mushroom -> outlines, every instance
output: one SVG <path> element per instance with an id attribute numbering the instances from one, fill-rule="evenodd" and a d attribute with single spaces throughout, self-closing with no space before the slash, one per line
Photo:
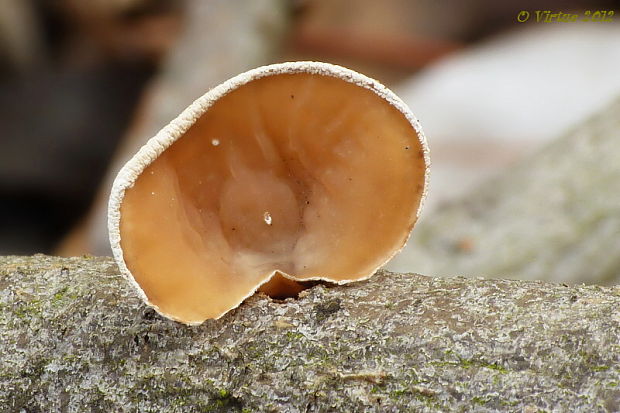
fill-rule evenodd
<path id="1" fill-rule="evenodd" d="M 342 284 L 369 278 L 404 246 L 416 221 L 426 192 L 429 162 L 427 143 L 417 120 L 401 100 L 378 82 L 346 68 L 319 62 L 292 62 L 256 68 L 230 79 L 199 98 L 154 137 L 122 168 L 114 182 L 109 203 L 109 234 L 114 257 L 122 273 L 132 282 L 144 301 L 162 315 L 187 324 L 199 324 L 208 319 L 220 317 L 259 290 L 273 297 L 293 296 L 303 289 L 304 281 L 321 280 Z"/>

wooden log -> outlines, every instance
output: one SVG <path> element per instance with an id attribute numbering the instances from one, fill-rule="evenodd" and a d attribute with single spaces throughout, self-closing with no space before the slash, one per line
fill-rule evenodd
<path id="1" fill-rule="evenodd" d="M 461 278 L 431 278 L 418 275 L 381 272 L 368 281 L 338 287 L 318 285 L 302 293 L 300 298 L 277 302 L 258 294 L 224 317 L 191 328 L 160 317 L 141 302 L 110 258 L 59 258 L 37 255 L 30 257 L 0 257 L 0 410 L 10 412 L 219 412 L 496 411 L 535 412 L 543 411 L 608 412 L 620 410 L 620 287 L 572 286 L 539 282 Z"/>

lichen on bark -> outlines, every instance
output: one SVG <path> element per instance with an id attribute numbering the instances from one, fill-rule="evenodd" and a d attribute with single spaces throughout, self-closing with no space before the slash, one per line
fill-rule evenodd
<path id="1" fill-rule="evenodd" d="M 262 411 L 497 411 L 617 411 L 620 407 L 620 287 L 574 286 L 537 282 L 430 277 L 382 272 L 369 280 L 345 286 L 315 286 L 297 298 L 279 302 L 258 294 L 224 317 L 192 328 L 162 318 L 140 301 L 110 258 L 83 257 L 66 259 L 36 255 L 32 257 L 0 257 L 0 405 L 7 411 L 165 411 L 169 412 Z"/>

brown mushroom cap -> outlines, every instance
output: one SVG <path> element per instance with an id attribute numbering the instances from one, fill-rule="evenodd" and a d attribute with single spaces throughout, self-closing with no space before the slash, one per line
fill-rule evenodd
<path id="1" fill-rule="evenodd" d="M 110 232 L 116 258 L 144 294 L 147 301 L 164 315 L 190 324 L 221 316 L 260 288 L 273 296 L 295 293 L 302 288 L 294 281 L 323 280 L 341 283 L 368 278 L 404 245 L 415 222 L 425 190 L 428 161 L 426 143 L 417 122 L 399 99 L 378 83 L 347 69 L 319 63 L 300 62 L 263 67 L 238 77 L 208 93 L 146 145 L 119 174 L 110 202 Z"/>

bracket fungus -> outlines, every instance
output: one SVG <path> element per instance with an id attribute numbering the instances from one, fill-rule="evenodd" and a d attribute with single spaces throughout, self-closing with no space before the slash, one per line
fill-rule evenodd
<path id="1" fill-rule="evenodd" d="M 304 281 L 322 280 L 340 284 L 369 278 L 404 246 L 416 221 L 426 189 L 429 163 L 427 143 L 418 122 L 403 102 L 378 82 L 346 68 L 319 62 L 291 62 L 257 68 L 230 79 L 199 98 L 154 137 L 121 169 L 113 185 L 109 205 L 109 231 L 113 253 L 122 273 L 131 281 L 147 304 L 165 316 L 187 324 L 198 324 L 210 318 L 219 318 L 258 290 L 275 297 L 292 296 L 302 290 Z"/>

